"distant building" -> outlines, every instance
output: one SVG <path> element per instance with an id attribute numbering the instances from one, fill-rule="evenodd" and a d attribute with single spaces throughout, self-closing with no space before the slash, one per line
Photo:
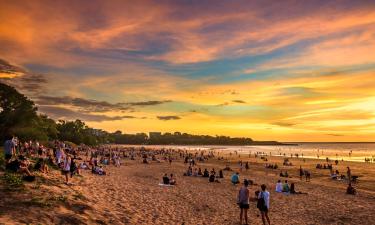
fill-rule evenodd
<path id="1" fill-rule="evenodd" d="M 161 137 L 162 135 L 162 133 L 160 132 L 149 132 L 149 137 L 150 139 L 157 138 Z"/>

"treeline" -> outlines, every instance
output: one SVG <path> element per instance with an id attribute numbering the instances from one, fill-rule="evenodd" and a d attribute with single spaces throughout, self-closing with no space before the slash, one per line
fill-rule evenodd
<path id="1" fill-rule="evenodd" d="M 82 120 L 69 121 L 59 120 L 57 122 L 45 115 L 37 114 L 37 108 L 33 102 L 14 88 L 0 82 L 0 136 L 3 140 L 7 135 L 16 135 L 21 141 L 36 140 L 40 141 L 57 140 L 69 141 L 78 144 L 84 144 L 92 146 L 105 143 L 128 144 L 156 144 L 167 145 L 171 144 L 182 145 L 249 145 L 255 143 L 251 138 L 233 138 L 225 136 L 194 135 L 190 134 L 177 132 L 173 133 L 157 133 L 149 137 L 146 133 L 132 134 L 124 134 L 120 131 L 111 133 L 98 129 L 90 128 Z"/>
<path id="2" fill-rule="evenodd" d="M 117 131 L 110 135 L 114 135 L 113 136 L 114 143 L 119 144 L 139 144 L 162 145 L 169 145 L 173 144 L 178 145 L 248 145 L 253 143 L 253 140 L 249 138 L 233 138 L 225 136 L 194 135 L 185 133 L 176 132 L 172 133 L 156 134 L 149 137 L 144 133 L 134 134 L 122 134 L 121 131 Z"/>
<path id="3" fill-rule="evenodd" d="M 71 121 L 58 120 L 57 122 L 45 115 L 37 113 L 37 108 L 34 103 L 25 96 L 12 87 L 2 83 L 0 83 L 0 139 L 4 139 L 10 135 L 15 135 L 20 141 L 36 140 L 40 141 L 59 140 L 69 141 L 79 145 L 81 143 L 92 146 L 103 143 L 108 143 L 112 141 L 109 133 L 88 127 L 84 122 L 79 120 Z"/>

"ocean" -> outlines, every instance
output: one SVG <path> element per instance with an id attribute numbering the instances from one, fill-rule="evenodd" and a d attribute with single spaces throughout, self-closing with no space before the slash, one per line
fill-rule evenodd
<path id="1" fill-rule="evenodd" d="M 238 154 L 245 155 L 258 153 L 259 154 L 278 156 L 291 156 L 296 157 L 297 153 L 299 157 L 317 159 L 326 159 L 327 157 L 332 160 L 340 160 L 361 162 L 365 162 L 365 158 L 375 158 L 375 143 L 325 143 L 318 143 L 295 142 L 291 143 L 286 143 L 291 145 L 258 146 L 209 146 L 199 145 L 195 146 L 175 145 L 149 145 L 144 147 L 167 148 L 193 150 L 208 150 L 232 152 L 237 151 Z"/>

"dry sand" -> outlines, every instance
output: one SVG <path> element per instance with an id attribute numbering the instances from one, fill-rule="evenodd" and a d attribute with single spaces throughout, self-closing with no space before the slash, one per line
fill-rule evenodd
<path id="1" fill-rule="evenodd" d="M 239 210 L 236 204 L 236 196 L 240 186 L 233 186 L 230 182 L 230 177 L 233 172 L 224 171 L 224 179 L 219 183 L 208 183 L 208 179 L 197 177 L 182 177 L 183 173 L 188 166 L 181 160 L 174 161 L 171 166 L 166 162 L 158 163 L 142 164 L 140 160 L 123 160 L 122 167 L 106 166 L 109 175 L 105 176 L 92 175 L 90 171 L 83 171 L 83 177 L 73 177 L 74 186 L 67 186 L 63 184 L 63 178 L 58 171 L 54 171 L 44 179 L 38 177 L 38 181 L 30 184 L 22 191 L 4 191 L 4 184 L 0 184 L 0 224 L 182 224 L 211 224 L 220 225 L 239 224 Z M 375 164 L 370 164 L 350 162 L 340 162 L 337 168 L 345 174 L 347 164 L 351 167 L 353 175 L 360 175 L 359 182 L 355 185 L 358 191 L 358 195 L 354 196 L 344 194 L 348 183 L 341 181 L 333 181 L 328 176 L 329 170 L 315 170 L 315 164 L 324 160 L 308 160 L 304 162 L 300 159 L 292 159 L 293 167 L 281 167 L 277 170 L 264 169 L 264 161 L 258 158 L 240 158 L 233 156 L 230 166 L 234 169 L 238 170 L 237 160 L 250 161 L 250 170 L 241 172 L 241 179 L 248 178 L 259 184 L 250 188 L 251 193 L 259 189 L 259 185 L 264 183 L 268 186 L 271 195 L 270 210 L 270 216 L 272 224 L 359 224 L 363 225 L 375 224 Z M 275 193 L 274 189 L 280 169 L 287 170 L 292 177 L 287 180 L 295 183 L 297 191 L 307 192 L 309 195 L 287 195 Z M 178 185 L 174 187 L 162 187 L 158 186 L 164 173 L 175 173 Z M 211 159 L 207 162 L 199 163 L 198 167 L 218 170 L 225 167 L 226 162 Z M 249 214 L 250 224 L 262 224 L 254 201 L 250 207 Z M 299 164 L 313 173 L 311 182 L 300 181 L 298 173 Z M 271 157 L 268 162 L 281 164 L 281 158 Z"/>

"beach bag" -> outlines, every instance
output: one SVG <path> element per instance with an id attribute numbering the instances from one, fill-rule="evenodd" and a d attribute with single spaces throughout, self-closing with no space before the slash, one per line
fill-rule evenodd
<path id="1" fill-rule="evenodd" d="M 263 192 L 261 192 L 261 196 L 262 197 L 258 198 L 257 204 L 257 208 L 262 211 L 264 211 L 266 209 L 265 200 L 263 196 Z"/>

